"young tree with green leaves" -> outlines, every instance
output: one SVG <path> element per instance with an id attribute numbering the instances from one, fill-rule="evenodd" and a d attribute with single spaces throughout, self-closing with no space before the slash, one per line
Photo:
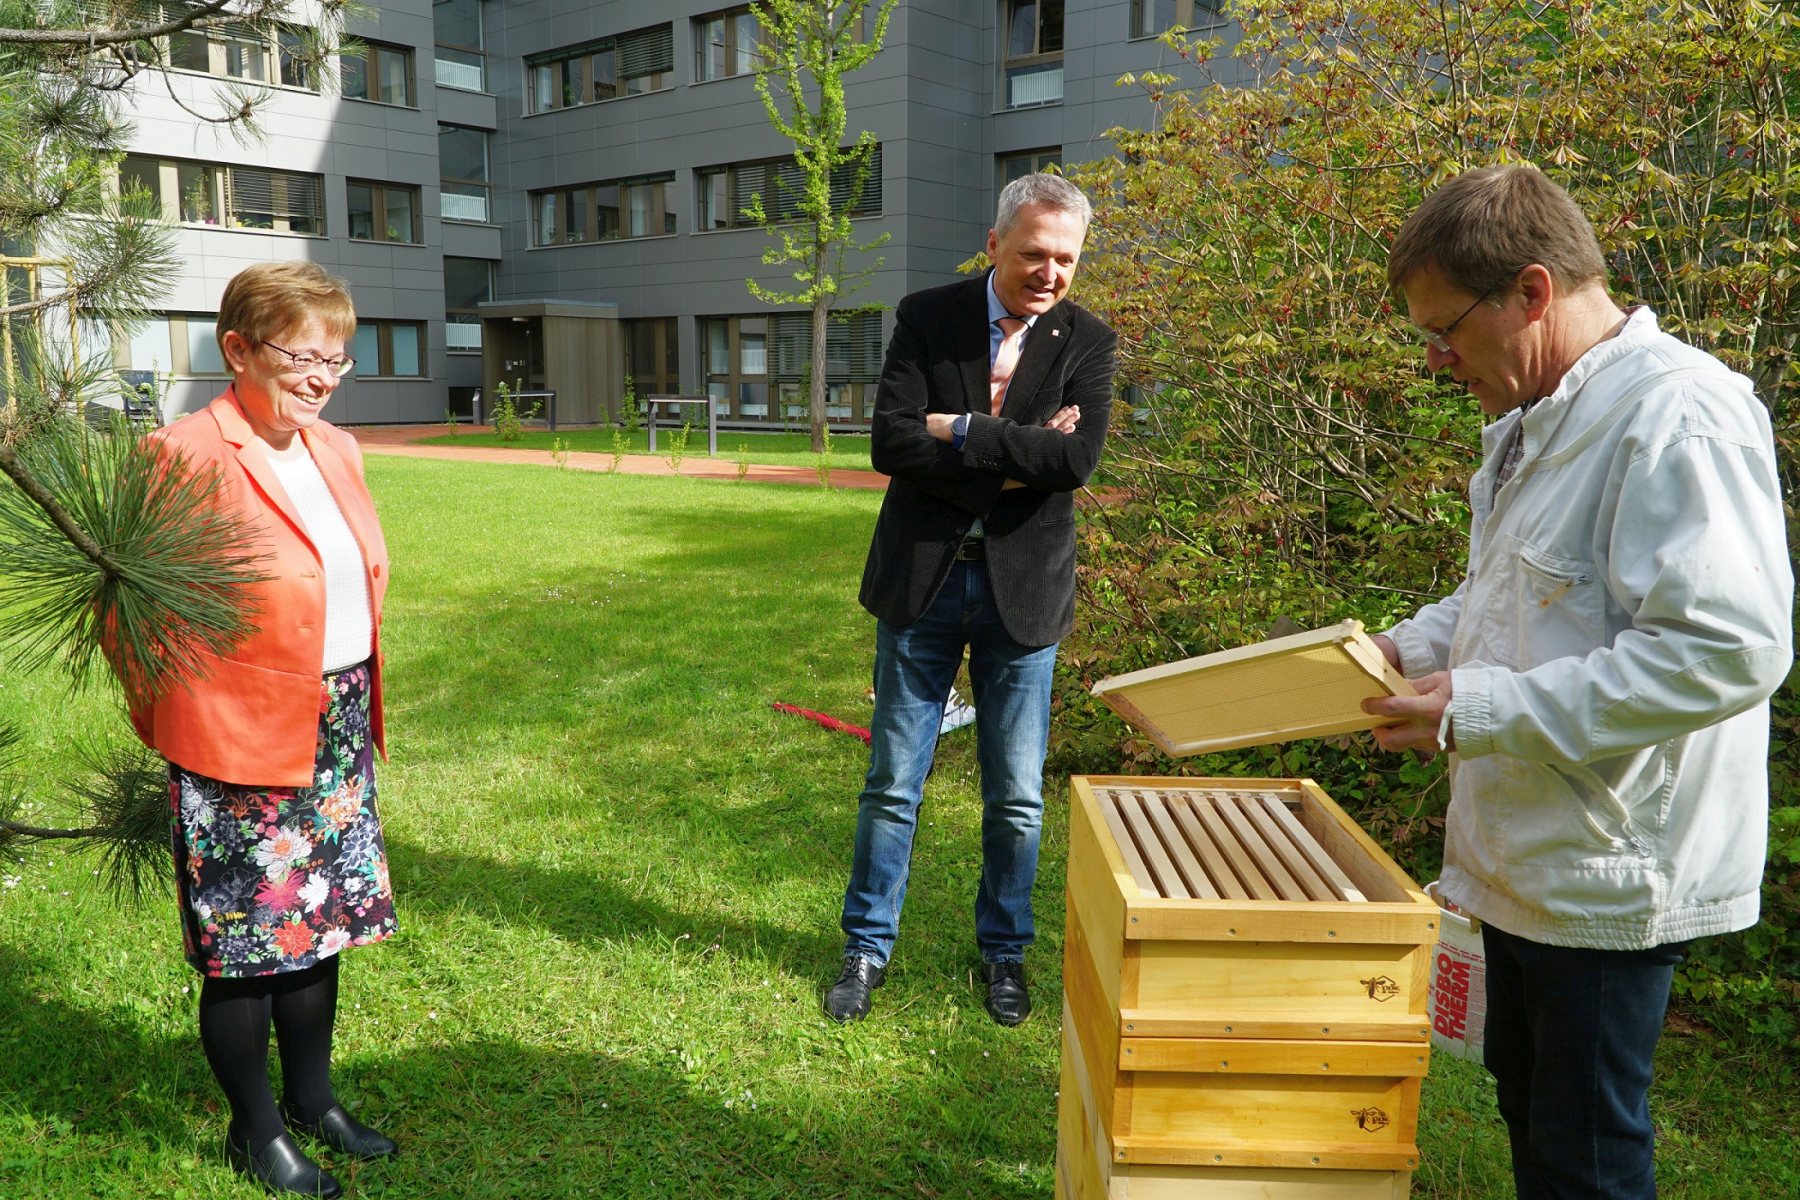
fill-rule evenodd
<path id="1" fill-rule="evenodd" d="M 133 702 L 175 685 L 200 662 L 195 652 L 227 653 L 255 621 L 239 597 L 257 574 L 256 552 L 239 523 L 221 518 L 211 504 L 215 480 L 156 449 L 125 425 L 97 431 L 81 418 L 89 401 L 120 392 L 109 356 L 91 348 L 144 318 L 169 290 L 181 265 L 173 229 L 147 193 L 119 189 L 119 162 L 130 139 L 129 103 L 147 87 L 163 90 L 194 118 L 253 137 L 268 90 L 223 80 L 204 103 L 172 75 L 172 39 L 202 37 L 209 28 L 278 45 L 286 63 L 326 85 L 336 74 L 319 69 L 341 44 L 347 5 L 331 0 L 306 8 L 315 24 L 302 27 L 294 0 L 209 0 L 189 5 L 143 5 L 127 0 L 0 0 L 0 263 L 6 285 L 0 296 L 0 652 L 15 669 L 60 664 L 75 687 L 109 679 Z M 132 742 L 93 740 L 86 775 L 67 784 L 88 815 L 77 829 L 17 821 L 29 785 L 16 775 L 18 734 L 0 727 L 0 857 L 34 842 L 60 840 L 99 845 L 113 886 L 135 892 L 167 859 L 167 786 L 159 761 Z"/>
<path id="2" fill-rule="evenodd" d="M 766 250 L 761 261 L 770 266 L 790 266 L 797 286 L 791 290 L 765 288 L 754 280 L 745 281 L 753 297 L 767 304 L 806 304 L 811 310 L 811 352 L 808 372 L 811 449 L 818 454 L 825 449 L 826 339 L 834 303 L 864 286 L 884 260 L 859 270 L 845 267 L 847 255 L 875 250 L 888 240 L 887 233 L 863 243 L 855 239 L 850 213 L 867 180 L 876 139 L 872 132 L 863 130 L 849 147 L 842 144 L 848 123 L 844 79 L 879 53 L 896 0 L 794 0 L 760 0 L 751 7 L 759 25 L 756 86 L 772 126 L 795 145 L 794 183 L 778 176 L 773 195 L 752 194 L 744 211 L 780 241 Z M 833 198 L 834 184 L 848 181 L 840 202 Z"/>

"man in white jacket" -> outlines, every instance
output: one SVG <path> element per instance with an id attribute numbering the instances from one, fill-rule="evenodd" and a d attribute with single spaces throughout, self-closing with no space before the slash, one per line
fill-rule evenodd
<path id="1" fill-rule="evenodd" d="M 1510 1134 L 1519 1197 L 1636 1199 L 1655 1196 L 1648 1086 L 1674 969 L 1690 939 L 1745 928 L 1757 921 L 1767 825 L 1768 699 L 1792 666 L 1792 585 L 1770 419 L 1744 376 L 1659 330 L 1650 309 L 1620 310 L 1606 292 L 1605 264 L 1590 223 L 1561 188 L 1529 167 L 1472 170 L 1437 189 L 1402 228 L 1390 253 L 1389 282 L 1403 294 L 1433 371 L 1449 370 L 1495 419 L 1483 433 L 1484 463 L 1470 483 L 1472 522 L 1467 576 L 1458 590 L 1375 638 L 1422 695 L 1368 702 L 1368 710 L 1408 719 L 1376 734 L 1385 749 L 1450 750 L 1452 782 L 1442 894 L 1482 922 L 1488 965 L 1486 1060 Z"/>

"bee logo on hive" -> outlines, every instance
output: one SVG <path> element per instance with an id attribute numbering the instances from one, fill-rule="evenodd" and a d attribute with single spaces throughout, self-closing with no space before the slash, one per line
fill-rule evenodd
<path id="1" fill-rule="evenodd" d="M 1397 996 L 1400 992 L 1400 988 L 1396 981 L 1386 976 L 1378 976 L 1358 981 L 1366 990 L 1370 998 L 1379 1002 L 1384 1002 Z"/>
<path id="2" fill-rule="evenodd" d="M 1387 1114 L 1381 1109 L 1377 1107 L 1370 1107 L 1360 1110 L 1352 1110 L 1352 1115 L 1356 1117 L 1360 1129 L 1369 1132 L 1376 1132 L 1386 1127 L 1390 1120 Z"/>

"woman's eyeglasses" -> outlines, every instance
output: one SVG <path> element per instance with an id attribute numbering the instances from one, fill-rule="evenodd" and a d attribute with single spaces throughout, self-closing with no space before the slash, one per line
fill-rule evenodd
<path id="1" fill-rule="evenodd" d="M 303 373 L 312 373 L 321 367 L 334 377 L 343 377 L 353 368 L 355 360 L 351 357 L 341 356 L 334 358 L 325 358 L 312 353 L 297 353 L 269 342 L 259 340 L 261 344 L 286 356 L 294 368 Z"/>

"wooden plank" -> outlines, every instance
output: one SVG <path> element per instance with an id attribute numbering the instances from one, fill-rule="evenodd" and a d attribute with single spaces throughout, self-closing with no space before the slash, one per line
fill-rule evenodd
<path id="1" fill-rule="evenodd" d="M 1175 822 L 1171 809 L 1180 806 L 1174 798 L 1166 793 L 1140 792 L 1140 796 L 1164 844 L 1188 888 L 1189 894 L 1196 899 L 1221 899 L 1220 895 Z"/>
<path id="2" fill-rule="evenodd" d="M 1202 904 L 1145 897 L 1126 901 L 1126 945 L 1153 940 L 1299 943 L 1333 943 L 1429 945 L 1436 943 L 1437 914 L 1408 904 L 1332 902 L 1240 901 L 1227 904 Z"/>
<path id="3" fill-rule="evenodd" d="M 1102 1119 L 1096 1100 L 1097 1094 L 1075 1035 L 1066 1001 L 1063 1016 L 1062 1058 L 1063 1066 L 1059 1109 L 1072 1098 L 1076 1103 L 1076 1111 L 1066 1114 L 1078 1126 L 1070 1131 L 1068 1144 L 1072 1152 L 1069 1164 L 1071 1182 L 1084 1181 L 1087 1189 L 1075 1189 L 1084 1199 L 1103 1200 L 1107 1191 L 1113 1156 L 1108 1130 L 1109 1119 Z"/>
<path id="4" fill-rule="evenodd" d="M 1363 902 L 1367 899 L 1362 892 L 1278 796 L 1264 792 L 1260 798 L 1264 807 L 1281 826 L 1293 843 L 1337 894 L 1337 898 L 1354 902 Z"/>
<path id="5" fill-rule="evenodd" d="M 1408 1172 L 1299 1168 L 1188 1166 L 1157 1163 L 1116 1164 L 1112 1176 L 1117 1182 L 1109 1200 L 1408 1200 Z"/>
<path id="6" fill-rule="evenodd" d="M 1123 1009 L 1120 1013 L 1123 1028 L 1138 1036 L 1178 1038 L 1313 1039 L 1428 1043 L 1430 1030 L 1420 1013 L 1374 1011 L 1353 1016 L 1330 1009 L 1322 1021 L 1319 1013 L 1273 1016 L 1259 1005 L 1249 1004 L 1237 1010 L 1160 1010 L 1140 1008 Z"/>
<path id="7" fill-rule="evenodd" d="M 1279 899 L 1278 893 L 1258 869 L 1219 812 L 1209 795 L 1194 794 L 1193 809 L 1215 845 L 1220 849 L 1251 897 L 1259 902 Z"/>
<path id="8" fill-rule="evenodd" d="M 1115 1137 L 1114 1160 L 1121 1140 L 1166 1139 L 1165 1145 L 1235 1143 L 1247 1150 L 1324 1146 L 1347 1143 L 1372 1148 L 1410 1146 L 1412 1139 L 1401 1140 L 1399 1130 L 1405 1078 L 1373 1076 L 1222 1074 L 1147 1071 L 1129 1073 L 1133 1080 L 1132 1123 L 1126 1137 Z"/>
<path id="9" fill-rule="evenodd" d="M 1120 1040 L 1119 1068 L 1138 1071 L 1175 1071 L 1208 1074 L 1262 1074 L 1332 1076 L 1424 1077 L 1428 1070 L 1429 1044 L 1371 1041 L 1242 1039 L 1131 1037 Z"/>
<path id="10" fill-rule="evenodd" d="M 1109 790 L 1096 792 L 1096 798 L 1098 809 L 1119 853 L 1142 895 L 1160 897 L 1162 893 L 1125 823 L 1115 799 L 1116 793 Z"/>
<path id="11" fill-rule="evenodd" d="M 1178 1136 L 1139 1135 L 1114 1143 L 1113 1167 L 1143 1162 L 1170 1165 L 1211 1165 L 1244 1167 L 1407 1172 L 1417 1167 L 1419 1153 L 1415 1144 L 1293 1141 L 1253 1144 L 1226 1138 L 1203 1140 Z M 1210 1192 L 1199 1195 L 1211 1200 Z"/>
<path id="12" fill-rule="evenodd" d="M 1278 856 L 1270 849 L 1248 817 L 1234 793 L 1210 797 L 1214 804 L 1244 848 L 1281 899 L 1291 901 L 1302 901 L 1311 899 L 1283 866 Z"/>
<path id="13" fill-rule="evenodd" d="M 1109 1127 L 1113 1116 L 1115 1075 L 1119 1036 L 1117 1009 L 1107 1003 L 1096 974 L 1090 944 L 1077 919 L 1065 928 L 1064 999 L 1066 1051 L 1081 1052 L 1084 1062 L 1093 1064 L 1100 1088 L 1098 1113 L 1103 1123 Z"/>
<path id="14" fill-rule="evenodd" d="M 1173 899 L 1192 899 L 1161 842 L 1139 794 L 1130 792 L 1116 793 L 1119 811 L 1156 879 L 1161 897 Z"/>
<path id="15" fill-rule="evenodd" d="M 1266 843 L 1310 899 L 1324 901 L 1343 900 L 1342 894 L 1333 890 L 1294 844 L 1284 828 L 1265 807 L 1263 794 L 1250 794 L 1240 797 L 1241 807 L 1256 827 Z"/>
<path id="16" fill-rule="evenodd" d="M 1215 1015 L 1265 1021 L 1284 1020 L 1306 1023 L 1296 1033 L 1285 1036 L 1342 1038 L 1349 1040 L 1391 1040 L 1386 1036 L 1365 1038 L 1344 1023 L 1360 1019 L 1387 1019 L 1408 1031 L 1401 1036 L 1416 1039 L 1427 1024 L 1414 1007 L 1426 992 L 1413 967 L 1419 955 L 1429 953 L 1416 945 L 1239 941 L 1135 941 L 1138 981 L 1136 1002 L 1121 1007 L 1145 1016 L 1152 1012 L 1171 1017 Z M 1215 1036 L 1284 1036 L 1267 1034 L 1253 1035 L 1234 1027 Z M 1149 1036 L 1148 1029 L 1127 1030 L 1131 1036 Z"/>
<path id="17" fill-rule="evenodd" d="M 1072 922 L 1079 920 L 1109 1008 L 1121 1007 L 1119 994 L 1125 925 L 1125 891 L 1138 892 L 1100 816 L 1098 802 L 1084 779 L 1077 776 L 1070 783 L 1071 806 L 1066 895 Z"/>
<path id="18" fill-rule="evenodd" d="M 1192 847 L 1198 854 L 1217 891 L 1223 893 L 1223 898 L 1238 900 L 1249 899 L 1250 894 L 1234 872 L 1224 855 L 1195 814 L 1193 793 L 1182 792 L 1169 805 L 1172 816 Z"/>

